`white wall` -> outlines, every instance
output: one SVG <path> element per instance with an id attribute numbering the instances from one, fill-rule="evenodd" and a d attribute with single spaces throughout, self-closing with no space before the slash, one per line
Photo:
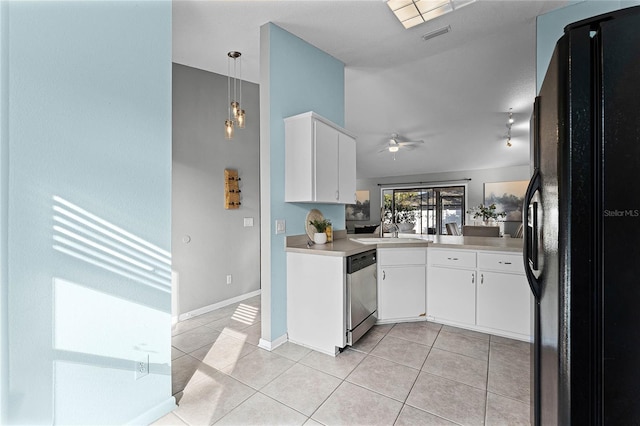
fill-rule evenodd
<path id="1" fill-rule="evenodd" d="M 236 129 L 234 140 L 225 140 L 223 131 L 227 113 L 227 77 L 178 64 L 173 64 L 173 121 L 172 226 L 173 270 L 177 274 L 179 314 L 185 314 L 260 289 L 259 132 L 259 86 L 244 81 L 242 103 L 247 115 L 246 129 Z M 237 169 L 240 177 L 241 205 L 239 209 L 224 210 L 224 168 Z M 254 227 L 243 227 L 244 217 L 253 218 Z M 225 284 L 227 274 L 232 275 L 232 285 Z"/>
<path id="2" fill-rule="evenodd" d="M 2 2 L 3 14 L 9 12 L 9 25 L 2 24 L 2 92 L 8 95 L 8 110 L 3 106 L 2 131 L 2 186 L 8 219 L 2 221 L 2 274 L 6 276 L 8 311 L 8 349 L 9 361 L 7 422 L 19 424 L 99 424 L 148 423 L 171 409 L 170 324 L 171 21 L 171 2 Z M 151 374 L 136 380 L 134 372 L 137 361 L 149 359 Z"/>

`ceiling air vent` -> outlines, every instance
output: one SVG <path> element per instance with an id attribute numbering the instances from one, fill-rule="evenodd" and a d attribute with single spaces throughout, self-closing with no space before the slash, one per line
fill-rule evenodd
<path id="1" fill-rule="evenodd" d="M 441 28 L 437 29 L 426 34 L 422 35 L 422 40 L 426 41 L 435 37 L 448 33 L 451 29 L 451 28 L 448 24 L 448 26 Z"/>

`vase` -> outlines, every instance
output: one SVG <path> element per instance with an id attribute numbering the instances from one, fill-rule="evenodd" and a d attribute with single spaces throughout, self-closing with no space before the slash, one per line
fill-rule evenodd
<path id="1" fill-rule="evenodd" d="M 314 237 L 313 239 L 316 244 L 325 244 L 327 241 L 327 234 L 324 232 L 320 233 L 314 233 Z"/>

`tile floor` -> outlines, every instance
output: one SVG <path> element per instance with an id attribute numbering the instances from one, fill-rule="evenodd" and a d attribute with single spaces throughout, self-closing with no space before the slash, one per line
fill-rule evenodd
<path id="1" fill-rule="evenodd" d="M 179 405 L 176 410 L 153 424 L 158 425 L 290 425 L 453 425 L 512 425 L 529 424 L 529 345 L 523 342 L 428 322 L 404 323 L 374 326 L 356 345 L 334 358 L 288 342 L 271 352 L 257 347 L 260 334 L 260 296 L 179 323 L 173 331 L 172 364 L 173 390 Z"/>

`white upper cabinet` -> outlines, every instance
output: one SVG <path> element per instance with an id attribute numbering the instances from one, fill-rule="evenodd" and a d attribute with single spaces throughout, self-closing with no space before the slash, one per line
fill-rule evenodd
<path id="1" fill-rule="evenodd" d="M 307 202 L 349 204 L 355 204 L 356 176 L 356 155 L 355 138 L 349 134 L 345 130 L 313 112 L 309 112 L 285 119 L 285 202 Z"/>
<path id="2" fill-rule="evenodd" d="M 339 151 L 338 157 L 339 163 L 338 174 L 339 202 L 346 204 L 356 204 L 356 139 L 344 133 L 339 133 L 339 141 L 338 145 Z"/>

